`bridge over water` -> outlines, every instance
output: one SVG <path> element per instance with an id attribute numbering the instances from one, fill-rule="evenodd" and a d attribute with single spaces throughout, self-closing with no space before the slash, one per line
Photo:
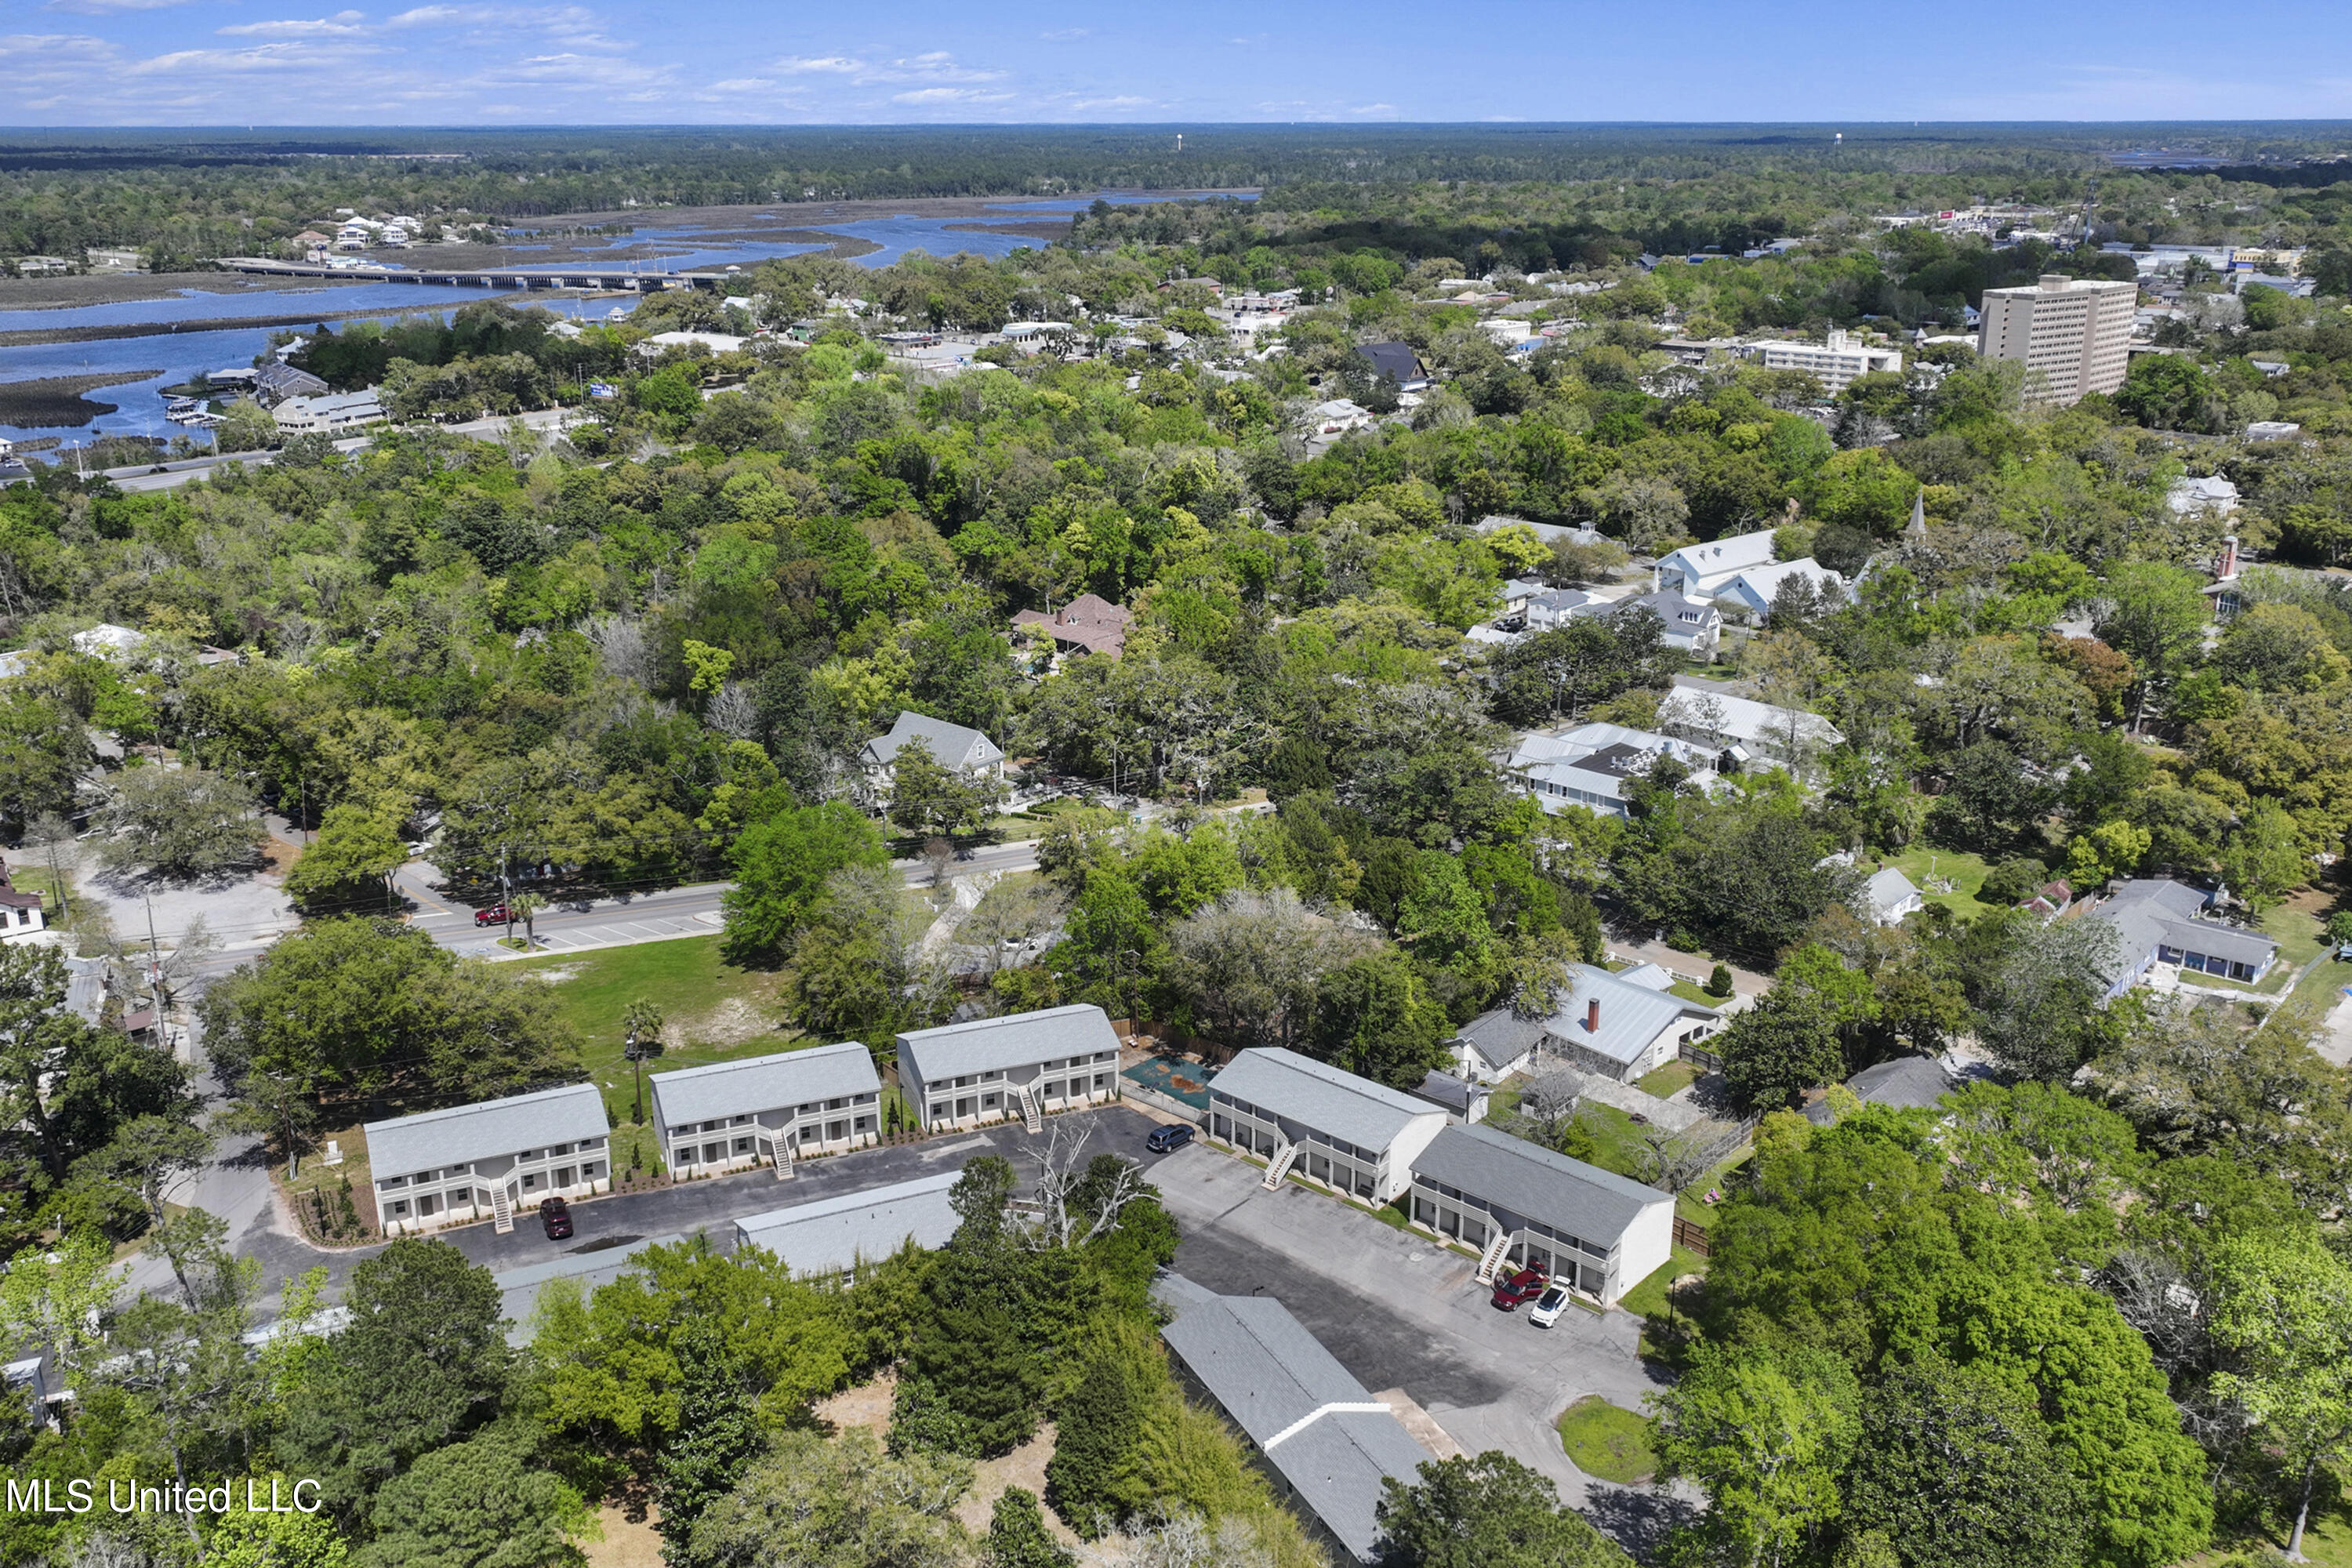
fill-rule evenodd
<path id="1" fill-rule="evenodd" d="M 722 271 L 675 271 L 582 267 L 507 268 L 495 270 L 369 266 L 336 266 L 310 262 L 286 262 L 265 258 L 217 258 L 215 266 L 249 275 L 314 278 L 375 282 L 517 289 L 593 289 L 650 292 L 683 288 L 721 288 L 728 275 Z"/>

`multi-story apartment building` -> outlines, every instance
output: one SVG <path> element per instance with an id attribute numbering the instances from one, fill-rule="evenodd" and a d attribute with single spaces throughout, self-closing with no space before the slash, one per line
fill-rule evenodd
<path id="1" fill-rule="evenodd" d="M 1100 1007 L 1076 1005 L 915 1031 L 898 1036 L 898 1081 L 911 1110 L 928 1129 L 970 1126 L 1017 1117 L 1035 1131 L 1044 1114 L 1110 1100 L 1118 1095 L 1118 1037 Z"/>
<path id="2" fill-rule="evenodd" d="M 534 1207 L 546 1196 L 575 1197 L 610 1190 L 609 1122 L 600 1092 L 593 1084 L 580 1084 L 408 1116 L 364 1126 L 378 1225 L 388 1236 L 492 1218 L 500 1230 L 510 1228 L 515 1209 Z"/>
<path id="3" fill-rule="evenodd" d="M 2071 405 L 2088 393 L 2112 393 L 2124 384 L 2137 302 L 2136 282 L 2071 279 L 2061 275 L 2044 275 L 2033 286 L 1985 290 L 1978 341 L 1979 357 L 2021 363 L 2029 372 L 2027 396 L 2040 402 Z"/>
<path id="4" fill-rule="evenodd" d="M 661 1131 L 665 1160 L 676 1178 L 714 1175 L 768 1163 L 788 1176 L 796 1157 L 844 1152 L 879 1141 L 881 1084 L 866 1046 L 851 1041 L 650 1076 L 654 1125 Z"/>
<path id="5" fill-rule="evenodd" d="M 1800 341 L 1773 340 L 1754 343 L 1748 351 L 1768 369 L 1801 371 L 1816 376 L 1828 395 L 1834 397 L 1856 378 L 1866 374 L 1900 372 L 1904 358 L 1899 349 L 1871 346 L 1858 342 L 1843 330 L 1832 330 L 1822 345 Z"/>

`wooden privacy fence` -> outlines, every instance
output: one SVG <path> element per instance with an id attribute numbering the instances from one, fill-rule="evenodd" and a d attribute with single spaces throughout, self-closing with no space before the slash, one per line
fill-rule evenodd
<path id="1" fill-rule="evenodd" d="M 1710 1256 L 1708 1232 L 1705 1226 L 1677 1215 L 1673 1221 L 1673 1242 L 1701 1257 Z"/>

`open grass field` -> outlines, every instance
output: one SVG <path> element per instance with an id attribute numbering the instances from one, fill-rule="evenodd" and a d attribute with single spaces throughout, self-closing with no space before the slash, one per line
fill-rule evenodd
<path id="1" fill-rule="evenodd" d="M 1638 1080 L 1637 1087 L 1645 1092 L 1660 1098 L 1668 1098 L 1694 1082 L 1699 1075 L 1699 1068 L 1694 1064 L 1677 1059 L 1662 1066 Z"/>
<path id="2" fill-rule="evenodd" d="M 1706 1259 L 1679 1246 L 1675 1246 L 1667 1262 L 1620 1298 L 1619 1304 L 1627 1310 L 1645 1318 L 1664 1319 L 1671 1313 L 1666 1291 L 1674 1280 L 1686 1275 L 1704 1275 L 1708 1268 Z"/>
<path id="3" fill-rule="evenodd" d="M 1943 905 L 1957 913 L 1974 916 L 1990 909 L 1975 898 L 1991 867 L 1976 855 L 1915 843 L 1885 862 L 1901 872 L 1920 889 L 1927 901 Z M 1930 888 L 1931 879 L 1947 879 L 1953 885 L 1948 892 L 1937 892 Z"/>
<path id="4" fill-rule="evenodd" d="M 1580 1469 L 1596 1479 L 1626 1485 L 1645 1479 L 1655 1470 L 1655 1460 L 1648 1446 L 1646 1418 L 1593 1395 L 1575 1401 L 1559 1418 L 1558 1427 L 1567 1457 Z"/>

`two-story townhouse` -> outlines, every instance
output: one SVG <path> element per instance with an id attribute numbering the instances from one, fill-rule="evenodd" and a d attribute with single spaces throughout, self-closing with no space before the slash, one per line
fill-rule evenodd
<path id="1" fill-rule="evenodd" d="M 649 1078 L 654 1125 L 661 1131 L 665 1160 L 674 1178 L 715 1175 L 760 1164 L 774 1165 L 780 1177 L 791 1175 L 794 1159 L 845 1152 L 879 1141 L 880 1080 L 866 1046 L 852 1041 L 653 1075 Z"/>
<path id="2" fill-rule="evenodd" d="M 898 1076 L 902 1092 L 924 1126 L 933 1129 L 977 1125 L 1017 1116 L 1034 1131 L 1045 1113 L 1112 1100 L 1119 1093 L 1118 1037 L 1100 1007 L 1078 1005 L 941 1026 L 898 1035 Z"/>
<path id="3" fill-rule="evenodd" d="M 1412 1220 L 1417 1226 L 1482 1251 L 1479 1281 L 1488 1281 L 1507 1268 L 1533 1268 L 1602 1303 L 1612 1303 L 1668 1260 L 1672 1252 L 1675 1196 L 1485 1126 L 1454 1126 L 1444 1129 L 1412 1163 Z"/>
<path id="4" fill-rule="evenodd" d="M 1207 1131 L 1212 1138 L 1269 1160 L 1265 1184 L 1271 1189 L 1290 1173 L 1374 1204 L 1388 1204 L 1409 1185 L 1411 1162 L 1447 1124 L 1447 1113 L 1437 1105 L 1281 1047 L 1244 1050 L 1211 1081 Z"/>
<path id="5" fill-rule="evenodd" d="M 492 1219 L 501 1231 L 511 1227 L 513 1212 L 551 1196 L 576 1197 L 610 1190 L 609 1122 L 600 1092 L 593 1084 L 578 1084 L 371 1123 L 364 1127 L 378 1225 L 388 1236 Z"/>

